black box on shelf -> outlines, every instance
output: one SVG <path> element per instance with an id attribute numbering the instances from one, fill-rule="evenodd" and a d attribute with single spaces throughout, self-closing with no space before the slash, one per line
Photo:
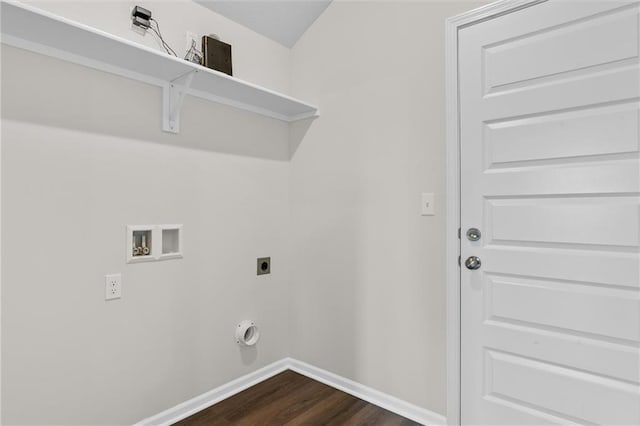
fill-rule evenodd
<path id="1" fill-rule="evenodd" d="M 203 57 L 203 65 L 214 70 L 219 71 L 232 76 L 232 68 L 231 45 L 206 35 L 202 37 Z"/>

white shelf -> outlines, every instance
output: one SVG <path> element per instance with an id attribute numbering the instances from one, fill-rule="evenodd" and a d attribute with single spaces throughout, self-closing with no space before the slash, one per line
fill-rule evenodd
<path id="1" fill-rule="evenodd" d="M 1 1 L 1 23 L 2 43 L 21 48 L 162 87 L 164 91 L 163 130 L 177 132 L 179 128 L 179 111 L 184 94 L 191 95 L 288 122 L 317 116 L 317 108 L 299 100 L 158 51 L 88 26 L 21 3 Z"/>

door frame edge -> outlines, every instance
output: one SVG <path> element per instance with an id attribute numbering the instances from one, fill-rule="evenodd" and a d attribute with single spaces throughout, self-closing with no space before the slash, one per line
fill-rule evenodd
<path id="1" fill-rule="evenodd" d="M 460 180 L 460 128 L 458 78 L 458 33 L 462 28 L 472 25 L 548 1 L 549 0 L 501 0 L 449 18 L 445 22 L 445 68 L 446 158 L 446 360 L 446 415 L 447 425 L 461 425 L 461 315 L 460 266 L 459 261 L 460 251 L 460 241 L 458 231 L 461 227 L 460 212 L 461 201 Z"/>

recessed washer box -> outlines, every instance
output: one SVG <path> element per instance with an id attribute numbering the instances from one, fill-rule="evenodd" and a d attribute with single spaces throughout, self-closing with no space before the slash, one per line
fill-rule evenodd
<path id="1" fill-rule="evenodd" d="M 151 261 L 157 260 L 153 257 L 157 254 L 156 241 L 156 234 L 154 225 L 132 225 L 127 227 L 126 255 L 127 263 L 133 263 Z"/>
<path id="2" fill-rule="evenodd" d="M 161 232 L 162 250 L 160 254 L 160 259 L 182 258 L 182 225 L 161 225 L 159 227 Z"/>
<path id="3" fill-rule="evenodd" d="M 174 224 L 172 225 L 127 225 L 126 254 L 127 263 L 133 263 L 182 258 L 182 224 Z"/>

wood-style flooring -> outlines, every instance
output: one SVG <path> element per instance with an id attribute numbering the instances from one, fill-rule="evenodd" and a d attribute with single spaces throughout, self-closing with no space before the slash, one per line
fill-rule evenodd
<path id="1" fill-rule="evenodd" d="M 270 425 L 361 425 L 401 426 L 417 425 L 419 424 L 328 386 L 291 371 L 285 371 L 175 424 L 182 426 Z"/>

